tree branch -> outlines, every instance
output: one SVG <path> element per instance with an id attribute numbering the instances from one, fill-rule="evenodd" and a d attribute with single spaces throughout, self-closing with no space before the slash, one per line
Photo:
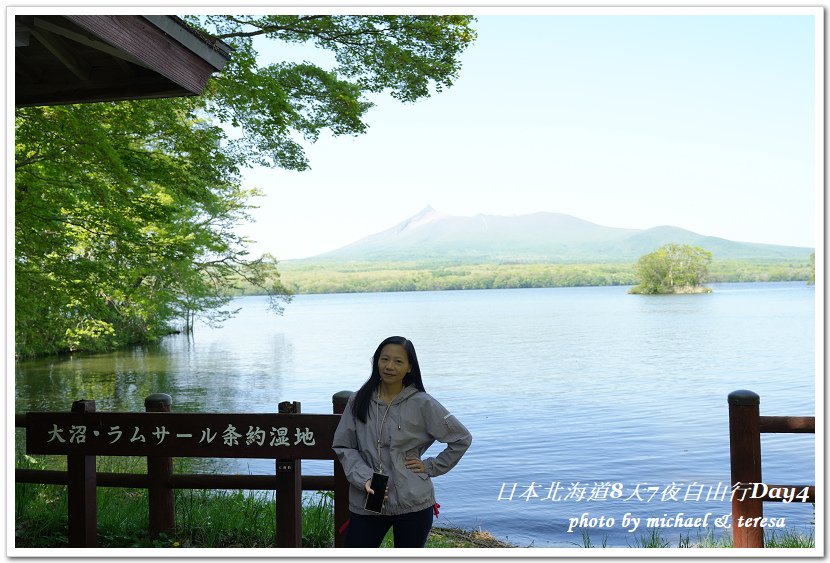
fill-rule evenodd
<path id="1" fill-rule="evenodd" d="M 295 26 L 277 25 L 259 27 L 254 23 L 240 20 L 233 18 L 229 18 L 233 21 L 242 25 L 251 25 L 259 28 L 255 31 L 247 32 L 242 31 L 217 35 L 216 37 L 220 39 L 225 39 L 235 37 L 252 37 L 282 31 L 291 32 L 301 35 L 306 35 L 310 37 L 315 37 L 325 41 L 351 45 L 361 45 L 365 43 L 359 41 L 347 41 L 346 38 L 376 35 L 387 35 L 394 31 L 401 29 L 391 24 L 388 28 L 380 29 L 371 27 L 361 28 L 356 30 L 329 35 L 325 33 Z M 300 21 L 307 21 L 311 19 L 329 17 L 327 16 L 308 16 L 300 18 Z"/>

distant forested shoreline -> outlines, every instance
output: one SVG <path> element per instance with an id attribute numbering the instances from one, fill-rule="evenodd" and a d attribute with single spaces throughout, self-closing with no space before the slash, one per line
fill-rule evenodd
<path id="1" fill-rule="evenodd" d="M 296 294 L 422 291 L 485 289 L 534 288 L 635 285 L 638 281 L 634 263 L 502 263 L 496 264 L 420 262 L 317 262 L 294 261 L 279 263 L 278 270 L 282 284 Z M 715 261 L 711 263 L 707 283 L 806 281 L 810 279 L 812 266 L 809 261 Z M 257 288 L 241 283 L 233 291 L 234 295 L 258 295 Z"/>

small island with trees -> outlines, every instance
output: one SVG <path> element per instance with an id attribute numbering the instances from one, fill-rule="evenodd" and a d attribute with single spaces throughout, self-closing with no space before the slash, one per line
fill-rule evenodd
<path id="1" fill-rule="evenodd" d="M 629 290 L 630 294 L 680 294 L 711 293 L 711 289 L 703 285 L 708 275 L 709 264 L 712 260 L 712 253 L 697 246 L 674 244 L 666 244 L 655 251 L 641 257 L 636 264 L 636 270 L 640 283 Z"/>

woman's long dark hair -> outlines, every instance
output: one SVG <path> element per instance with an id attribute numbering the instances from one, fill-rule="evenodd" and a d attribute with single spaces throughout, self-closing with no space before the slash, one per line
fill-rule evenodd
<path id="1" fill-rule="evenodd" d="M 425 391 L 422 381 L 420 368 L 414 346 L 409 340 L 401 336 L 392 336 L 383 340 L 377 348 L 372 359 L 372 372 L 369 378 L 357 392 L 352 409 L 353 415 L 362 422 L 366 422 L 372 395 L 379 385 L 381 381 L 378 365 L 378 361 L 382 350 L 386 345 L 391 344 L 401 345 L 406 351 L 411 370 L 403 379 L 403 386 L 413 385 L 421 391 Z"/>

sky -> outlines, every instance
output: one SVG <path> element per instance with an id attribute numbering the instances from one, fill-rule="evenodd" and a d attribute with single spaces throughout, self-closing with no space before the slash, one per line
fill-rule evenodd
<path id="1" fill-rule="evenodd" d="M 244 171 L 243 185 L 260 188 L 265 195 L 254 200 L 253 221 L 237 230 L 255 241 L 250 246 L 252 257 L 267 252 L 282 260 L 308 257 L 340 247 L 397 224 L 429 205 L 450 215 L 518 215 L 544 211 L 570 214 L 605 226 L 643 229 L 666 224 L 733 240 L 816 247 L 821 230 L 821 153 L 817 156 L 817 85 L 815 10 L 801 10 L 801 15 L 760 15 L 747 8 L 727 12 L 652 9 L 653 16 L 637 11 L 576 15 L 563 9 L 499 10 L 469 8 L 478 15 L 476 42 L 461 55 L 461 74 L 452 87 L 415 103 L 404 104 L 385 94 L 369 98 L 376 104 L 366 115 L 369 131 L 357 137 L 321 136 L 317 143 L 304 145 L 312 169 L 301 172 L 262 168 Z M 259 42 L 260 64 L 285 60 L 311 60 L 330 68 L 335 64 L 329 53 L 271 42 Z"/>
<path id="2" fill-rule="evenodd" d="M 558 15 L 479 14 L 476 42 L 462 54 L 461 74 L 452 88 L 407 105 L 387 96 L 376 96 L 366 118 L 370 129 L 358 137 L 322 136 L 316 144 L 305 146 L 312 170 L 300 172 L 258 168 L 245 172 L 244 185 L 261 188 L 266 195 L 255 200 L 254 223 L 239 230 L 257 242 L 250 247 L 254 256 L 268 251 L 281 260 L 308 257 L 342 246 L 395 225 L 429 205 L 448 215 L 519 215 L 543 211 L 565 213 L 605 226 L 643 229 L 666 224 L 733 240 L 814 247 L 819 199 L 816 150 L 816 35 L 813 15 Z M 293 56 L 310 59 L 309 50 L 293 52 L 273 43 L 261 46 L 261 63 Z M 331 57 L 316 58 L 326 65 Z"/>
<path id="3" fill-rule="evenodd" d="M 261 168 L 245 172 L 245 186 L 262 188 L 266 195 L 255 200 L 254 223 L 239 230 L 254 240 L 252 255 L 269 252 L 281 260 L 307 257 L 340 247 L 399 223 L 429 205 L 446 214 L 470 216 L 478 214 L 518 215 L 542 211 L 565 213 L 606 226 L 642 229 L 669 224 L 705 234 L 734 240 L 815 247 L 817 198 L 815 25 L 813 15 L 560 15 L 478 15 L 476 42 L 462 54 L 461 75 L 452 88 L 407 105 L 387 96 L 376 96 L 367 116 L 368 132 L 356 137 L 324 137 L 306 148 L 312 170 L 297 172 Z M 283 46 L 261 45 L 261 63 L 292 56 Z M 301 48 L 293 56 L 310 57 Z"/>

